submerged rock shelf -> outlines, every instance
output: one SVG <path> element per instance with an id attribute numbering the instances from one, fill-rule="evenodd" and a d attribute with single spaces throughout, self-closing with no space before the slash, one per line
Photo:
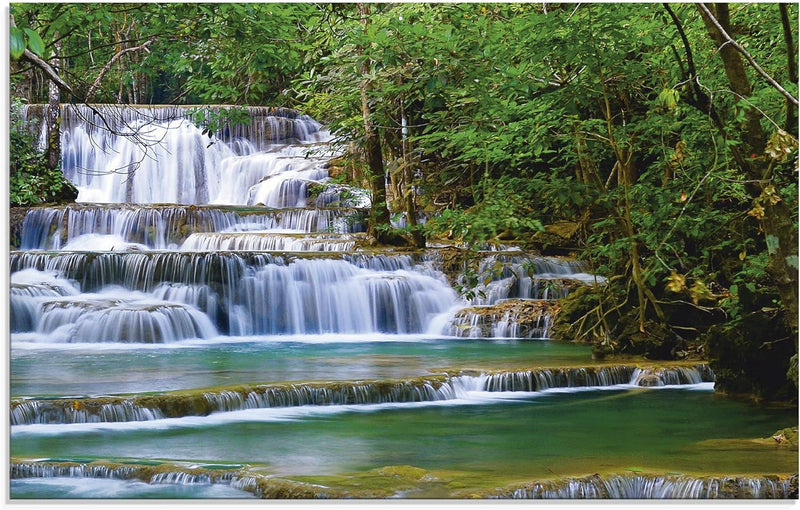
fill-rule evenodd
<path id="1" fill-rule="evenodd" d="M 17 400 L 11 402 L 11 425 L 120 422 L 154 420 L 187 416 L 205 416 L 212 413 L 253 409 L 315 405 L 352 405 L 421 402 L 456 399 L 467 395 L 472 391 L 505 392 L 534 392 L 557 388 L 584 388 L 630 385 L 639 387 L 694 384 L 714 381 L 714 374 L 706 364 L 692 366 L 658 367 L 617 366 L 569 368 L 543 368 L 506 372 L 502 371 L 487 373 L 456 372 L 398 381 L 314 382 L 240 386 L 210 391 L 199 390 L 158 395 L 141 395 L 129 397 L 100 397 Z"/>
<path id="2" fill-rule="evenodd" d="M 12 460 L 10 471 L 12 480 L 31 478 L 98 478 L 140 481 L 151 484 L 195 485 L 223 484 L 255 495 L 263 499 L 319 499 L 340 498 L 353 499 L 396 496 L 413 493 L 417 486 L 441 485 L 446 492 L 447 480 L 427 471 L 409 466 L 390 466 L 371 473 L 353 476 L 357 480 L 361 476 L 366 480 L 376 474 L 395 479 L 403 489 L 392 494 L 391 489 L 355 489 L 341 488 L 275 477 L 244 466 L 187 467 L 169 464 L 123 464 L 103 461 L 85 462 Z M 697 477 L 683 474 L 667 475 L 644 473 L 630 473 L 531 481 L 518 487 L 460 489 L 450 490 L 448 497 L 456 498 L 509 499 L 796 499 L 798 491 L 798 475 L 711 476 Z M 412 472 L 414 476 L 400 476 L 406 472 Z"/>

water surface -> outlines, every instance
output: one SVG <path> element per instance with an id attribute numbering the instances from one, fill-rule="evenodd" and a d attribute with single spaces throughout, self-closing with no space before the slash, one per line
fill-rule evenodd
<path id="1" fill-rule="evenodd" d="M 11 348 L 11 396 L 101 395 L 177 390 L 246 383 L 292 381 L 403 378 L 439 373 L 445 369 L 475 368 L 486 369 L 572 366 L 588 363 L 591 359 L 590 347 L 571 343 L 531 340 L 428 339 L 411 336 L 386 335 L 375 341 L 376 337 L 321 337 L 222 338 L 217 341 L 182 342 L 163 345 L 85 344 L 27 344 L 25 348 Z"/>

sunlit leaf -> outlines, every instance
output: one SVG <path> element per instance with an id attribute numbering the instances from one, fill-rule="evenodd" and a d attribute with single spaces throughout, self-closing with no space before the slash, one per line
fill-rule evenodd
<path id="1" fill-rule="evenodd" d="M 23 54 L 26 48 L 24 32 L 20 29 L 16 27 L 10 27 L 10 50 L 11 58 L 15 60 L 20 58 Z"/>
<path id="2" fill-rule="evenodd" d="M 24 32 L 27 37 L 27 46 L 32 52 L 41 57 L 44 57 L 45 45 L 42 39 L 37 32 L 29 28 L 23 28 Z"/>

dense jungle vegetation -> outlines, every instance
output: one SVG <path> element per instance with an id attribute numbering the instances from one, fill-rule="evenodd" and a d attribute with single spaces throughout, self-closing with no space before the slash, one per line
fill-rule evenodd
<path id="1" fill-rule="evenodd" d="M 93 4 L 39 3 L 11 5 L 11 125 L 15 128 L 21 103 L 217 104 L 293 107 L 326 123 L 353 148 L 338 178 L 368 187 L 374 196 L 369 230 L 377 242 L 423 246 L 428 239 L 447 238 L 475 246 L 489 242 L 513 242 L 544 253 L 569 253 L 588 262 L 592 271 L 608 278 L 608 285 L 576 292 L 563 303 L 557 330 L 559 337 L 594 342 L 596 356 L 636 354 L 659 360 L 698 356 L 710 359 L 720 391 L 769 399 L 797 400 L 798 12 L 797 4 L 466 3 L 294 4 Z M 57 135 L 42 154 L 22 129 L 11 129 L 11 203 L 20 206 L 71 197 L 58 181 Z M 211 131 L 238 120 L 233 107 L 230 116 L 204 119 Z M 389 220 L 405 214 L 407 227 L 393 230 Z"/>

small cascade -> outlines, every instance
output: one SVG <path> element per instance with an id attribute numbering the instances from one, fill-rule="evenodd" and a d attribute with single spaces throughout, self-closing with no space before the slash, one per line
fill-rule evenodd
<path id="1" fill-rule="evenodd" d="M 230 184 L 221 188 L 221 192 L 210 203 L 227 204 L 257 205 L 275 208 L 305 207 L 309 205 L 309 185 L 318 185 L 328 177 L 324 159 L 310 159 L 309 154 L 293 156 L 290 149 L 275 153 L 262 153 L 257 155 L 226 159 L 221 171 L 221 178 Z"/>
<path id="2" fill-rule="evenodd" d="M 206 473 L 199 474 L 195 474 L 183 472 L 168 472 L 164 473 L 158 473 L 152 476 L 148 483 L 155 484 L 186 485 L 195 485 L 200 484 L 207 485 L 213 483 L 213 479 L 211 475 Z"/>
<path id="3" fill-rule="evenodd" d="M 76 239 L 85 239 L 89 236 L 113 236 L 133 245 L 141 245 L 154 250 L 178 249 L 192 234 L 204 234 L 246 232 L 252 231 L 309 233 L 320 232 L 342 233 L 363 232 L 365 228 L 357 209 L 289 209 L 273 210 L 260 208 L 238 209 L 210 206 L 150 205 L 146 206 L 86 204 L 76 204 L 64 206 L 35 208 L 28 211 L 23 221 L 20 250 L 60 250 Z M 92 242 L 86 250 L 99 250 L 98 245 Z"/>
<path id="4" fill-rule="evenodd" d="M 715 381 L 713 372 L 707 364 L 699 364 L 693 367 L 674 367 L 642 368 L 630 366 L 617 366 L 566 368 L 560 369 L 538 369 L 487 374 L 483 386 L 486 391 L 542 391 L 554 388 L 600 387 L 628 384 L 638 386 L 658 386 L 696 384 Z"/>
<path id="5" fill-rule="evenodd" d="M 286 387 L 265 387 L 253 389 L 247 393 L 234 392 L 206 393 L 204 396 L 214 411 L 233 411 L 277 407 L 290 407 L 310 405 L 353 405 L 420 402 L 428 402 L 442 400 L 450 400 L 456 398 L 455 390 L 450 382 L 439 378 L 421 380 L 394 382 L 347 383 L 318 385 L 312 384 L 293 384 Z"/>
<path id="6" fill-rule="evenodd" d="M 146 296 L 127 292 L 120 294 L 110 291 L 96 294 L 83 294 L 77 297 L 48 299 L 39 301 L 40 313 L 36 332 L 52 342 L 82 342 L 163 343 L 188 339 L 203 339 L 217 336 L 216 328 L 205 314 L 194 308 L 183 304 L 157 301 Z"/>
<path id="7" fill-rule="evenodd" d="M 270 232 L 272 231 L 255 232 L 242 232 L 202 233 L 190 235 L 181 247 L 181 251 L 277 251 L 284 252 L 329 251 L 338 252 L 353 251 L 356 247 L 358 237 L 350 235 L 340 235 L 324 234 L 304 235 Z"/>
<path id="8" fill-rule="evenodd" d="M 480 282 L 474 289 L 474 296 L 469 302 L 474 305 L 494 305 L 503 300 L 512 299 L 545 299 L 550 300 L 563 298 L 578 285 L 603 280 L 593 275 L 586 273 L 584 265 L 577 261 L 548 257 L 531 257 L 518 253 L 490 253 L 480 261 L 477 271 Z M 468 284 L 462 275 L 461 284 Z"/>
<path id="9" fill-rule="evenodd" d="M 180 465 L 158 464 L 121 465 L 97 461 L 92 463 L 40 461 L 26 461 L 24 462 L 12 462 L 10 468 L 12 480 L 38 478 L 42 479 L 55 478 L 88 478 L 138 481 L 152 485 L 204 486 L 217 484 L 253 494 L 264 499 L 288 498 L 311 499 L 329 499 L 333 497 L 341 498 L 347 495 L 322 486 L 276 479 L 262 473 L 250 471 L 242 466 L 185 467 Z"/>
<path id="10" fill-rule="evenodd" d="M 11 408 L 11 422 L 19 424 L 87 423 L 127 422 L 156 420 L 165 418 L 164 414 L 158 409 L 139 406 L 129 400 L 125 400 L 114 403 L 105 403 L 94 405 L 91 401 L 85 399 L 81 400 L 74 400 L 70 403 L 61 402 L 65 405 L 50 405 L 52 401 L 44 400 L 38 401 L 34 400 L 24 402 Z"/>
<path id="11" fill-rule="evenodd" d="M 59 277 L 54 273 L 50 273 L 33 269 L 25 269 L 11 274 L 10 291 L 10 332 L 31 331 L 35 329 L 41 318 L 40 302 L 46 299 L 77 295 L 80 291 L 69 281 Z"/>
<path id="12" fill-rule="evenodd" d="M 98 478 L 127 479 L 136 478 L 141 468 L 133 466 L 119 466 L 111 467 L 100 464 L 70 463 L 15 462 L 10 465 L 10 479 L 31 478 L 52 478 L 59 477 L 82 478 Z"/>
<path id="13" fill-rule="evenodd" d="M 678 367 L 645 369 L 637 368 L 632 375 L 631 383 L 638 386 L 660 386 L 690 384 L 698 384 L 704 382 L 710 382 L 714 381 L 714 375 L 709 366 L 705 364 L 701 364 L 694 367 Z"/>
<path id="14" fill-rule="evenodd" d="M 606 477 L 594 475 L 586 478 L 537 482 L 515 490 L 509 494 L 499 497 L 515 499 L 757 499 L 783 499 L 794 498 L 792 485 L 796 486 L 796 477 L 706 477 L 698 478 L 685 475 L 618 475 Z"/>
<path id="15" fill-rule="evenodd" d="M 446 333 L 452 336 L 468 338 L 548 338 L 551 324 L 559 308 L 553 301 L 545 300 L 505 300 L 495 305 L 476 306 L 465 308 L 457 312 L 448 323 Z"/>
<path id="16" fill-rule="evenodd" d="M 11 479 L 38 478 L 99 478 L 125 480 L 140 480 L 146 483 L 155 484 L 189 485 L 196 484 L 211 484 L 216 483 L 229 484 L 237 478 L 238 468 L 211 470 L 179 468 L 171 465 L 171 470 L 166 471 L 146 465 L 107 465 L 100 462 L 88 464 L 84 463 L 60 462 L 12 462 L 11 467 Z"/>
<path id="17" fill-rule="evenodd" d="M 700 364 L 694 367 L 639 368 L 631 366 L 617 366 L 586 368 L 541 368 L 518 371 L 475 374 L 449 374 L 405 380 L 277 384 L 257 385 L 211 392 L 153 396 L 80 398 L 12 401 L 10 425 L 144 421 L 187 416 L 203 416 L 212 413 L 279 407 L 382 404 L 392 403 L 431 402 L 469 397 L 471 392 L 538 392 L 558 388 L 585 388 L 624 385 L 640 386 L 644 374 L 650 374 L 665 381 L 682 380 L 679 384 L 694 384 L 713 381 L 714 375 L 709 366 Z"/>
<path id="18" fill-rule="evenodd" d="M 459 277 L 457 283 L 462 287 L 470 290 L 469 306 L 457 311 L 442 325 L 441 334 L 465 338 L 530 338 L 545 339 L 549 337 L 550 328 L 560 308 L 556 301 L 565 297 L 576 288 L 587 284 L 602 283 L 602 278 L 586 273 L 583 264 L 577 261 L 551 257 L 532 257 L 518 251 L 500 252 L 485 252 L 476 270 L 465 270 Z"/>

